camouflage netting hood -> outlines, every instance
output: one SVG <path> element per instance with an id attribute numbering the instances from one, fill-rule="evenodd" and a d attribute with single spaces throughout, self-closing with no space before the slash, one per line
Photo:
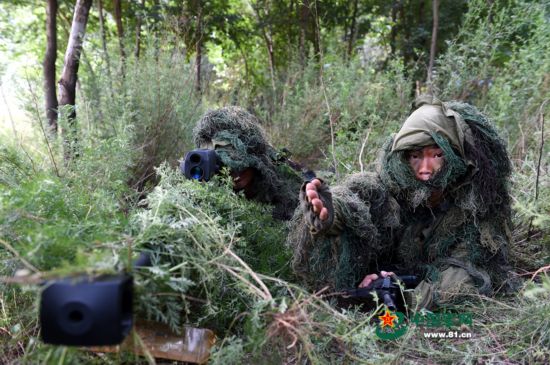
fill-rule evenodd
<path id="1" fill-rule="evenodd" d="M 461 115 L 436 99 L 426 96 L 418 99 L 414 104 L 416 108 L 406 120 L 400 130 L 393 139 L 392 152 L 407 150 L 428 146 L 434 144 L 433 134 L 437 133 L 449 141 L 453 148 L 457 150 L 462 158 L 466 158 L 464 147 L 464 141 L 473 144 L 473 139 L 470 128 Z"/>
<path id="2" fill-rule="evenodd" d="M 430 197 L 434 191 L 443 191 L 444 202 L 434 210 L 441 210 L 441 218 L 433 223 L 437 226 L 427 235 L 423 253 L 414 252 L 407 244 L 401 247 L 401 256 L 424 262 L 426 271 L 433 273 L 433 278 L 437 277 L 437 268 L 449 263 L 466 269 L 486 291 L 490 290 L 490 282 L 501 282 L 505 277 L 505 268 L 507 260 L 507 247 L 510 240 L 509 226 L 511 213 L 508 180 L 511 174 L 511 165 L 504 142 L 499 136 L 492 123 L 474 107 L 468 104 L 456 101 L 444 103 L 428 95 L 416 100 L 413 106 L 414 110 L 393 139 L 391 147 L 387 146 L 380 173 L 380 179 L 402 206 L 401 218 L 405 221 L 421 220 L 423 210 L 428 214 L 433 214 L 432 209 L 427 208 Z M 429 182 L 417 181 L 406 159 L 406 151 L 436 144 L 444 151 L 445 165 Z M 456 251 L 460 245 L 460 260 L 449 257 L 452 250 Z M 473 268 L 478 265 L 485 268 L 489 276 Z M 404 235 L 413 235 L 410 231 Z"/>
<path id="3" fill-rule="evenodd" d="M 289 152 L 280 152 L 269 144 L 257 118 L 245 110 L 235 106 L 230 106 L 207 112 L 198 122 L 193 132 L 196 147 L 215 149 L 223 164 L 233 171 L 242 171 L 248 168 L 252 168 L 257 172 L 253 184 L 253 200 L 274 204 L 273 216 L 278 219 L 289 219 L 298 203 L 298 193 L 302 178 L 292 168 L 288 162 Z"/>
<path id="4" fill-rule="evenodd" d="M 395 196 L 407 201 L 413 210 L 425 201 L 434 190 L 445 190 L 447 195 L 464 210 L 475 216 L 482 217 L 489 211 L 502 211 L 503 216 L 509 217 L 509 208 L 508 180 L 511 174 L 511 165 L 506 149 L 505 143 L 499 136 L 492 123 L 474 107 L 468 104 L 455 101 L 444 103 L 430 96 L 424 96 L 417 99 L 413 105 L 414 111 L 405 122 L 401 129 L 385 147 L 385 153 L 381 162 L 380 175 L 382 180 Z M 416 179 L 406 159 L 406 151 L 423 147 L 436 144 L 444 151 L 445 163 L 442 169 L 429 182 L 423 182 Z"/>
<path id="5" fill-rule="evenodd" d="M 506 278 L 507 246 L 509 241 L 510 201 L 507 183 L 512 170 L 504 142 L 499 136 L 491 122 L 473 106 L 459 102 L 442 103 L 432 98 L 421 98 L 415 104 L 415 110 L 404 124 L 400 132 L 386 143 L 377 174 L 365 173 L 352 175 L 338 185 L 331 188 L 334 214 L 322 228 L 307 224 L 308 215 L 296 216 L 288 241 L 294 248 L 294 268 L 315 290 L 327 285 L 337 288 L 355 287 L 366 274 L 384 269 L 384 262 L 398 265 L 397 271 L 415 272 L 433 280 L 438 280 L 438 274 L 450 266 L 463 268 L 474 278 L 481 292 L 486 294 Z M 406 150 L 436 144 L 444 151 L 445 163 L 440 171 L 428 182 L 417 180 L 406 158 Z M 442 203 L 430 208 L 429 199 L 436 191 L 443 191 Z"/>

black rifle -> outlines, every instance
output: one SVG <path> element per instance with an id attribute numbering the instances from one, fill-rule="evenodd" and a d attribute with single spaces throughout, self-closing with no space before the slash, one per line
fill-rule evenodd
<path id="1" fill-rule="evenodd" d="M 392 311 L 403 309 L 404 305 L 403 295 L 401 293 L 401 288 L 409 289 L 413 288 L 420 282 L 416 275 L 405 275 L 403 276 L 389 276 L 385 278 L 379 278 L 366 287 L 353 289 L 344 290 L 338 299 L 338 305 L 344 307 L 348 307 L 352 305 L 359 305 L 367 309 L 371 309 L 375 307 L 374 294 Z M 401 281 L 401 286 L 397 283 Z"/>
<path id="2" fill-rule="evenodd" d="M 128 274 L 123 273 L 115 275 L 105 275 L 97 277 L 84 276 L 60 279 L 44 283 L 45 287 L 41 294 L 40 311 L 41 334 L 43 342 L 56 345 L 89 346 L 99 346 L 116 345 L 122 342 L 132 328 L 133 322 L 133 277 Z M 134 267 L 151 266 L 148 254 L 143 253 L 134 263 Z"/>
<path id="3" fill-rule="evenodd" d="M 214 150 L 208 149 L 196 149 L 187 152 L 180 164 L 180 169 L 186 178 L 204 181 L 209 181 L 220 169 L 222 164 L 218 156 Z"/>

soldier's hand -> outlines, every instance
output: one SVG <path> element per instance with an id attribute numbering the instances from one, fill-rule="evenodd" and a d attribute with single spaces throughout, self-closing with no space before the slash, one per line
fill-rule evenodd
<path id="1" fill-rule="evenodd" d="M 300 201 L 301 209 L 304 215 L 305 221 L 309 227 L 311 233 L 315 234 L 319 234 L 332 228 L 334 221 L 334 210 L 332 194 L 328 185 L 319 179 L 315 178 L 309 182 L 303 184 L 300 190 Z"/>
<path id="2" fill-rule="evenodd" d="M 368 287 L 373 282 L 379 278 L 379 276 L 378 275 L 373 273 L 373 274 L 366 275 L 359 285 L 359 289 L 360 288 Z M 380 273 L 380 277 L 385 278 L 389 276 L 393 276 L 396 275 L 392 272 L 381 271 Z"/>
<path id="3" fill-rule="evenodd" d="M 306 184 L 305 192 L 308 202 L 310 202 L 312 206 L 313 213 L 318 216 L 321 221 L 324 221 L 328 219 L 329 214 L 327 207 L 325 207 L 321 199 L 319 199 L 318 189 L 322 184 L 319 179 L 313 179 L 310 183 Z"/>

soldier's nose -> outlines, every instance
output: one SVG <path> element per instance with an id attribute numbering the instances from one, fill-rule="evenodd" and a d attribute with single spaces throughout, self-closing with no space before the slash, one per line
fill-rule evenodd
<path id="1" fill-rule="evenodd" d="M 419 168 L 417 172 L 417 178 L 421 180 L 429 180 L 431 177 L 433 173 L 433 169 L 428 160 L 429 159 L 423 159 L 420 163 Z"/>

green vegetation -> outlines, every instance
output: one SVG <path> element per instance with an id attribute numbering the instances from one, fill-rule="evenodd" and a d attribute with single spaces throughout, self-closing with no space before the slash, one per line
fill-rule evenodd
<path id="1" fill-rule="evenodd" d="M 103 49 L 97 8 L 92 8 L 79 76 L 75 146 L 79 156 L 64 162 L 62 137 L 50 134 L 42 106 L 40 68 L 27 66 L 23 84 L 2 78 L 2 90 L 17 91 L 36 133 L 21 140 L 10 129 L 0 130 L 0 309 L 0 363 L 90 364 L 147 363 L 147 359 L 128 355 L 99 355 L 79 349 L 48 346 L 39 341 L 37 274 L 44 278 L 80 273 L 97 273 L 128 269 L 129 258 L 144 250 L 152 253 L 153 267 L 135 269 L 137 314 L 169 325 L 177 332 L 183 324 L 212 328 L 219 337 L 210 361 L 221 364 L 240 363 L 548 363 L 550 359 L 550 194 L 548 124 L 550 90 L 550 9 L 547 3 L 522 0 L 500 2 L 472 1 L 440 4 L 440 33 L 432 87 L 441 98 L 467 100 L 492 118 L 507 141 L 514 166 L 512 192 L 514 201 L 513 268 L 525 281 L 520 291 L 492 298 L 473 297 L 457 311 L 473 313 L 472 340 L 436 340 L 424 338 L 415 326 L 399 339 L 384 342 L 375 336 L 374 314 L 336 309 L 324 294 L 306 292 L 294 278 L 289 266 L 290 250 L 284 246 L 285 224 L 271 220 L 271 207 L 252 202 L 233 192 L 226 172 L 207 184 L 188 181 L 177 170 L 178 159 L 193 146 L 190 132 L 204 110 L 235 103 L 256 113 L 274 145 L 292 150 L 294 159 L 320 171 L 331 182 L 351 172 L 371 169 L 386 138 L 397 129 L 409 111 L 416 87 L 423 91 L 431 32 L 431 2 L 333 1 L 213 1 L 181 8 L 176 1 L 136 1 L 123 3 L 126 57 L 121 59 L 114 20 L 106 18 L 107 54 Z M 4 76 L 10 64 L 24 57 L 42 59 L 44 12 L 36 0 L 13 0 L 0 3 L 0 76 Z M 59 47 L 65 47 L 74 3 L 59 0 Z M 198 40 L 203 59 L 200 94 L 196 86 L 196 57 Z M 135 28 L 142 29 L 141 54 L 135 55 Z M 20 286 L 7 283 L 15 274 L 29 283 Z M 273 40 L 273 66 L 265 41 Z M 365 57 L 364 51 L 379 52 L 376 57 Z M 66 121 L 59 120 L 62 131 L 69 129 Z M 103 11 L 114 15 L 111 2 Z M 354 3 L 358 6 L 353 25 Z"/>

